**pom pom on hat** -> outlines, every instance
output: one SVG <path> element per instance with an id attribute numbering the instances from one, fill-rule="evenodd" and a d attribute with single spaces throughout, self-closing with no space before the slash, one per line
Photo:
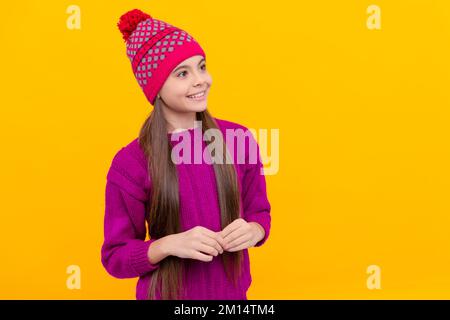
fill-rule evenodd
<path id="1" fill-rule="evenodd" d="M 134 9 L 127 12 L 121 16 L 117 25 L 119 29 L 123 36 L 123 38 L 126 42 L 139 23 L 153 17 L 149 16 L 151 15 L 145 13 L 138 9 Z"/>

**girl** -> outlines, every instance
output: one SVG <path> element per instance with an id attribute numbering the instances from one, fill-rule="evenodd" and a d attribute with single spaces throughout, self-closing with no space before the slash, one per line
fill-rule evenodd
<path id="1" fill-rule="evenodd" d="M 186 32 L 165 22 L 155 19 L 139 10 L 134 9 L 121 16 L 118 26 L 123 35 L 134 74 L 146 97 L 155 108 L 142 126 L 139 136 L 117 152 L 112 161 L 107 177 L 105 197 L 104 242 L 101 249 L 101 261 L 108 273 L 117 278 L 139 277 L 136 289 L 136 299 L 247 299 L 246 293 L 251 283 L 248 248 L 261 246 L 269 236 L 271 217 L 259 148 L 250 131 L 242 125 L 212 117 L 207 109 L 207 98 L 213 81 L 206 68 L 205 53 L 197 42 Z M 207 137 L 212 128 L 221 133 L 214 138 L 222 143 L 218 153 L 233 161 L 211 162 L 207 152 L 213 141 L 200 140 L 201 149 L 195 147 L 195 138 L 203 135 Z M 250 145 L 257 146 L 249 153 L 245 144 L 231 146 L 225 136 L 229 131 L 245 133 Z M 174 151 L 178 150 L 180 137 L 186 147 L 179 153 L 187 161 L 174 163 Z M 146 240 L 146 221 L 150 240 Z M 250 161 L 255 154 L 257 161 Z M 198 161 L 199 157 L 209 161 Z"/>

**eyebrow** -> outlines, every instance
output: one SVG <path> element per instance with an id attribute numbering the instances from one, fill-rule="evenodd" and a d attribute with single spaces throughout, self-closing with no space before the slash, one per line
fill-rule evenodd
<path id="1" fill-rule="evenodd" d="M 184 68 L 191 68 L 187 65 L 182 65 L 180 66 L 173 70 L 175 71 L 171 72 L 174 73 L 179 69 Z M 198 66 L 201 62 L 205 61 L 205 58 L 203 58 L 199 61 Z"/>

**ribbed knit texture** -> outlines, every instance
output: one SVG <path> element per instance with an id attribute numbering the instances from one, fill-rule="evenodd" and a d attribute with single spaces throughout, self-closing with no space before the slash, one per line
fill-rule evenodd
<path id="1" fill-rule="evenodd" d="M 105 197 L 104 242 L 101 249 L 101 261 L 108 273 L 117 278 L 130 278 L 139 277 L 136 288 L 136 300 L 147 299 L 148 289 L 151 273 L 159 267 L 162 261 L 157 264 L 151 264 L 146 253 L 155 239 L 146 240 L 145 205 L 149 200 L 151 184 L 148 175 L 145 156 L 136 139 L 116 153 L 107 175 Z M 180 212 L 182 232 L 199 225 L 216 232 L 221 231 L 220 210 L 213 164 L 202 163 L 176 164 L 179 182 Z M 219 255 L 210 262 L 205 262 L 193 259 L 183 259 L 185 268 L 184 281 L 185 289 L 183 299 L 208 299 L 247 299 L 246 293 L 252 281 L 249 260 L 248 249 L 244 249 L 243 271 L 237 290 L 226 276 L 223 263 Z M 234 161 L 241 190 L 241 216 L 248 222 L 255 221 L 265 229 L 265 237 L 255 245 L 258 247 L 265 243 L 269 235 L 271 222 L 270 211 L 271 207 L 267 197 L 265 177 L 260 171 L 262 167 L 258 144 L 253 140 L 257 148 L 258 155 L 256 164 L 249 163 L 248 144 L 246 144 L 246 161 L 242 164 L 237 163 L 237 150 L 241 147 L 235 144 Z M 247 130 L 247 128 L 236 123 L 215 118 L 224 136 L 226 129 L 238 129 Z M 194 134 L 201 134 L 201 127 L 181 132 L 167 134 L 169 139 L 188 133 L 194 146 Z M 170 142 L 175 147 L 182 139 Z M 202 151 L 206 148 L 202 138 Z M 193 151 L 190 159 L 194 159 Z M 160 299 L 159 293 L 155 299 Z"/>

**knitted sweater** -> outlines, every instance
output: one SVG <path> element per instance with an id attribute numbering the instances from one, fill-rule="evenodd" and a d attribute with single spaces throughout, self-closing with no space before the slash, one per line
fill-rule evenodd
<path id="1" fill-rule="evenodd" d="M 108 273 L 117 278 L 132 278 L 139 277 L 136 287 L 136 300 L 146 300 L 151 273 L 158 268 L 163 260 L 155 264 L 151 264 L 146 253 L 155 239 L 146 240 L 147 228 L 145 218 L 145 211 L 148 204 L 151 185 L 148 175 L 146 158 L 136 138 L 117 152 L 112 161 L 106 180 L 104 225 L 104 240 L 101 250 L 101 261 Z M 220 210 L 213 165 L 205 162 L 202 157 L 201 163 L 176 163 L 179 184 L 180 220 L 183 232 L 199 225 L 216 232 L 221 231 Z M 220 255 L 214 256 L 212 261 L 206 262 L 194 259 L 182 259 L 186 272 L 183 277 L 185 290 L 183 300 L 228 299 L 247 300 L 246 293 L 252 281 L 249 260 L 248 249 L 243 250 L 244 262 L 242 266 L 243 270 L 237 290 L 227 277 Z M 241 192 L 241 217 L 248 222 L 257 222 L 265 229 L 265 237 L 254 246 L 258 247 L 265 243 L 269 235 L 271 220 L 270 212 L 271 206 L 267 198 L 265 178 L 262 169 L 259 147 L 251 134 L 250 139 L 256 145 L 257 155 L 256 165 L 249 158 L 249 146 L 245 144 L 245 163 L 238 163 L 237 157 L 239 145 L 235 141 L 233 163 L 237 170 L 239 184 Z M 239 124 L 215 118 L 226 141 L 226 129 L 238 129 L 247 130 L 247 128 Z M 190 134 L 192 139 L 197 130 L 201 134 L 201 127 L 196 127 L 181 132 L 167 133 L 173 147 L 184 139 L 178 137 L 179 141 L 173 141 L 176 135 Z M 202 150 L 205 150 L 205 142 L 202 138 Z M 158 293 L 155 299 L 162 299 Z"/>

